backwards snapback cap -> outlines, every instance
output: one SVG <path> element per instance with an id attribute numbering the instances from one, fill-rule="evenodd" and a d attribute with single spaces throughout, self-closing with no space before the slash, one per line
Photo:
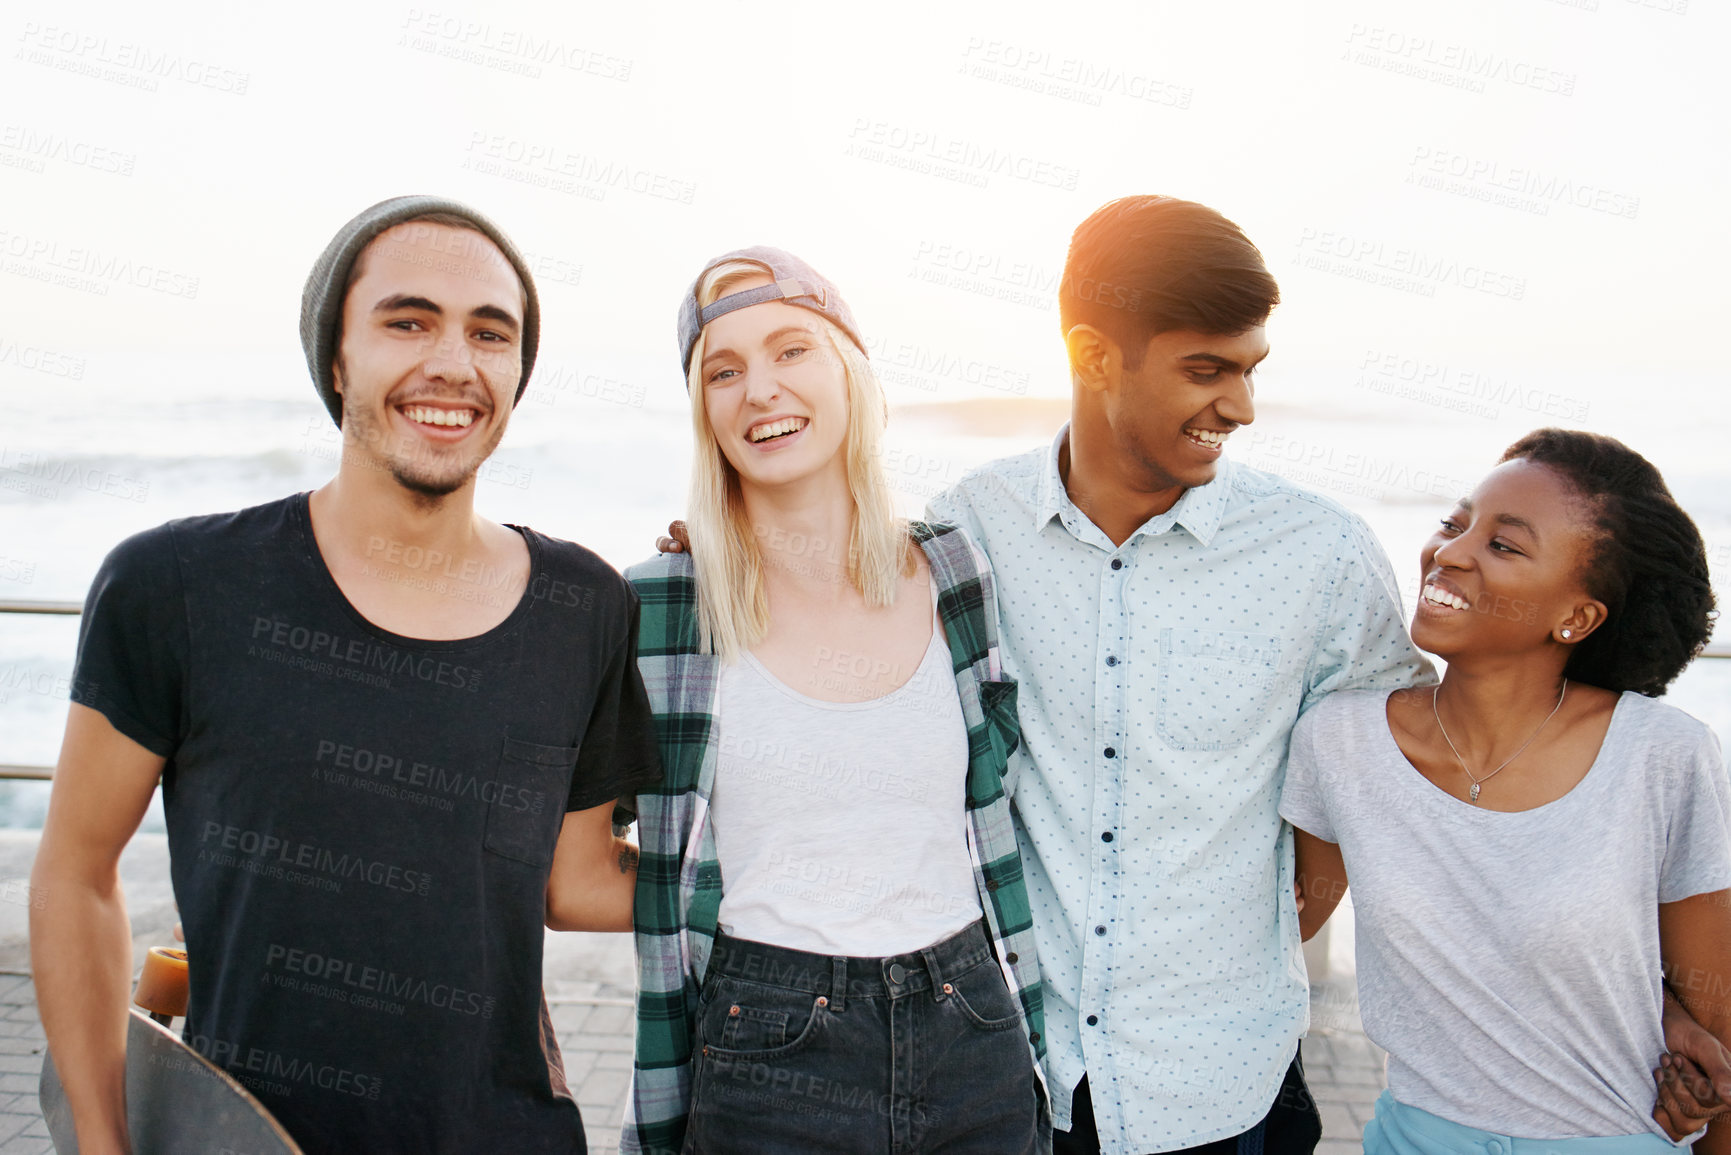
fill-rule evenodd
<path id="1" fill-rule="evenodd" d="M 350 273 L 361 252 L 379 235 L 398 224 L 432 213 L 450 214 L 471 223 L 499 249 L 516 272 L 526 295 L 520 347 L 522 370 L 515 401 L 521 400 L 536 358 L 539 333 L 539 306 L 534 282 L 524 258 L 504 232 L 483 215 L 462 203 L 426 194 L 389 198 L 362 211 L 339 230 L 315 263 L 303 290 L 300 324 L 300 336 L 309 371 L 334 422 L 341 426 L 342 399 L 335 389 L 332 366 L 339 347 L 342 311 Z"/>
<path id="2" fill-rule="evenodd" d="M 689 385 L 690 360 L 701 328 L 726 313 L 776 299 L 816 312 L 842 329 L 863 354 L 867 351 L 852 313 L 834 285 L 798 257 L 770 246 L 753 246 L 724 254 L 709 260 L 686 292 L 679 309 L 678 332 L 682 361 Z M 697 294 L 704 277 L 717 266 L 734 261 L 746 261 L 762 266 L 773 283 L 730 294 L 700 308 Z"/>

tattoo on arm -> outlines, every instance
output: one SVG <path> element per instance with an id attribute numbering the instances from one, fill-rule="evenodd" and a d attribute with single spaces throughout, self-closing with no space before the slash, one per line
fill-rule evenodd
<path id="1" fill-rule="evenodd" d="M 640 859 L 640 852 L 636 847 L 629 845 L 621 847 L 618 856 L 618 866 L 621 874 L 629 874 L 638 870 Z"/>

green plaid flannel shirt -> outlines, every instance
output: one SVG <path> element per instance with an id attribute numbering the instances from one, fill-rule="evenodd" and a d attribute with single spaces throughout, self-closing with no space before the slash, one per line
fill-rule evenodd
<path id="1" fill-rule="evenodd" d="M 716 655 L 699 653 L 696 580 L 688 554 L 665 554 L 626 570 L 642 601 L 637 658 L 655 715 L 664 770 L 663 786 L 637 798 L 642 853 L 634 907 L 638 974 L 635 1065 L 621 1141 L 621 1155 L 677 1155 L 683 1142 L 690 1101 L 697 1000 L 716 933 L 722 881 L 708 809 L 719 743 L 713 722 L 721 667 Z M 909 534 L 923 549 L 938 589 L 937 609 L 950 649 L 969 742 L 967 793 L 969 847 L 979 897 L 1005 979 L 1019 998 L 1036 1072 L 1044 1053 L 1041 987 L 1027 891 L 1003 781 L 1007 760 L 1019 741 L 1015 684 L 1002 676 L 994 585 L 986 558 L 958 528 L 914 522 Z"/>

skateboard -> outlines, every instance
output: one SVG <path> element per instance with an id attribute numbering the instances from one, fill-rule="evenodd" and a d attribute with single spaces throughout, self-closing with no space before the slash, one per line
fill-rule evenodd
<path id="1" fill-rule="evenodd" d="M 202 1155 L 222 1151 L 259 1155 L 302 1155 L 301 1149 L 266 1109 L 239 1082 L 186 1045 L 166 1025 L 186 1007 L 185 951 L 152 947 L 135 995 L 137 1006 L 129 1012 L 126 1067 L 127 1122 L 135 1155 Z M 45 1057 L 38 1090 L 43 1116 L 58 1155 L 75 1155 L 78 1150 L 70 1108 L 50 1053 Z"/>

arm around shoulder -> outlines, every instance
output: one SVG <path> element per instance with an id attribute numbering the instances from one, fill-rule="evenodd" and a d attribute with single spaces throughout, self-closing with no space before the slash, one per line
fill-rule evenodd
<path id="1" fill-rule="evenodd" d="M 1360 518 L 1345 513 L 1348 522 L 1344 530 L 1343 557 L 1330 598 L 1328 614 L 1307 674 L 1303 709 L 1308 710 L 1330 692 L 1355 689 L 1390 690 L 1436 681 L 1434 669 L 1410 641 L 1401 598 L 1389 560 Z"/>
<path id="2" fill-rule="evenodd" d="M 1307 942 L 1324 924 L 1344 897 L 1348 886 L 1331 793 L 1339 784 L 1336 767 L 1322 765 L 1317 754 L 1317 728 L 1342 722 L 1335 706 L 1324 704 L 1300 717 L 1292 733 L 1279 809 L 1282 817 L 1294 827 L 1295 867 L 1301 937 Z M 1336 743 L 1324 742 L 1324 748 L 1335 749 Z"/>
<path id="3" fill-rule="evenodd" d="M 1302 940 L 1308 941 L 1321 929 L 1346 894 L 1348 881 L 1340 846 L 1295 827 L 1295 851 L 1298 892 L 1301 899 L 1299 921 Z"/>

